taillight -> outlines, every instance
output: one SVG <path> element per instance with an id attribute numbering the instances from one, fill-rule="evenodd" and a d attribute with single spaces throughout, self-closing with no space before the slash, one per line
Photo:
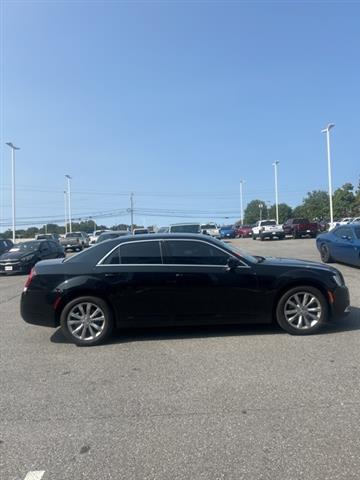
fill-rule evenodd
<path id="1" fill-rule="evenodd" d="M 25 292 L 30 285 L 34 276 L 37 275 L 35 268 L 33 267 L 31 270 L 29 275 L 24 286 L 24 290 Z"/>

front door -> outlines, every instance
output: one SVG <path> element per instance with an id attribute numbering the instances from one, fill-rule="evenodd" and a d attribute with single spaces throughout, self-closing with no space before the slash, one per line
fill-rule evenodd
<path id="1" fill-rule="evenodd" d="M 251 321 L 258 317 L 260 311 L 258 297 L 257 278 L 251 267 L 242 262 L 237 268 L 229 270 L 227 264 L 230 254 L 218 247 L 203 240 L 189 240 L 176 239 L 163 241 L 164 261 L 168 269 L 167 283 L 165 288 L 167 304 L 180 323 L 215 323 L 222 321 L 238 323 Z"/>

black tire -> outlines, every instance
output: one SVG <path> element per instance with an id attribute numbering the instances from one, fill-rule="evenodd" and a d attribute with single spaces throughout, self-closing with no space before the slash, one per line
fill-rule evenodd
<path id="1" fill-rule="evenodd" d="M 284 237 L 286 236 L 282 235 L 278 237 L 280 241 L 281 240 L 284 240 L 286 238 Z"/>
<path id="2" fill-rule="evenodd" d="M 254 239 L 255 241 L 257 237 L 254 233 L 252 236 L 253 241 Z"/>
<path id="3" fill-rule="evenodd" d="M 300 235 L 296 232 L 294 232 L 293 235 L 293 239 L 299 239 L 300 237 Z"/>
<path id="4" fill-rule="evenodd" d="M 259 239 L 260 237 L 260 241 L 264 241 L 265 237 L 261 235 L 260 235 Z"/>
<path id="5" fill-rule="evenodd" d="M 320 252 L 321 260 L 325 263 L 332 263 L 333 261 L 333 259 L 331 255 L 328 247 L 326 244 L 322 244 L 320 247 Z"/>
<path id="6" fill-rule="evenodd" d="M 276 313 L 276 319 L 281 328 L 287 332 L 294 335 L 307 335 L 315 333 L 321 328 L 326 321 L 328 316 L 328 305 L 324 296 L 321 291 L 314 287 L 305 285 L 295 287 L 284 293 L 277 304 Z M 305 316 L 300 313 L 296 313 L 293 322 L 299 322 L 299 318 L 297 315 L 302 316 L 301 325 L 295 325 L 289 321 L 289 315 L 293 315 L 289 310 L 286 315 L 286 307 L 291 307 L 293 303 L 288 304 L 287 302 L 295 295 L 300 299 L 300 309 L 305 301 L 304 293 L 317 300 L 309 302 L 310 307 L 307 307 L 313 310 L 305 315 L 319 315 L 317 319 L 309 320 L 312 318 L 307 316 L 306 320 L 309 325 L 305 325 Z M 320 308 L 320 310 L 316 312 L 313 311 L 314 308 Z M 294 306 L 294 312 L 298 307 Z"/>
<path id="7" fill-rule="evenodd" d="M 60 321 L 61 330 L 67 339 L 79 346 L 92 346 L 102 344 L 109 337 L 113 329 L 114 322 L 113 320 L 111 311 L 106 302 L 98 297 L 88 296 L 79 297 L 69 302 L 64 308 L 61 314 Z M 79 306 L 86 304 L 92 304 L 92 312 L 94 313 L 94 308 L 100 310 L 101 318 L 103 318 L 100 323 L 96 323 L 97 327 L 101 327 L 101 331 L 99 334 L 92 324 L 81 329 L 80 325 L 81 321 L 77 320 L 71 320 L 79 323 L 79 325 L 74 324 L 74 330 L 78 325 L 80 329 L 79 333 L 85 329 L 85 337 L 87 332 L 96 332 L 96 336 L 89 335 L 89 338 L 80 338 L 71 331 L 71 327 L 68 323 L 71 319 L 71 312 Z M 101 320 L 95 320 L 94 323 Z"/>

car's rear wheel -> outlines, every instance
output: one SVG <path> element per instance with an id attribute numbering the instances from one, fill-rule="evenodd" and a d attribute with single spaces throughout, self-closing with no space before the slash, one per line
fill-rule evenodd
<path id="1" fill-rule="evenodd" d="M 104 300 L 96 297 L 88 296 L 90 297 L 80 297 L 69 302 L 62 311 L 60 321 L 61 328 L 65 336 L 71 341 L 77 345 L 82 346 L 90 346 L 97 345 L 104 342 L 106 338 L 110 335 L 113 328 L 113 321 L 110 309 Z"/>
<path id="2" fill-rule="evenodd" d="M 298 335 L 305 335 L 317 332 L 327 319 L 328 310 L 328 306 L 324 296 L 317 288 L 306 286 L 301 286 L 290 289 L 279 300 L 276 311 L 276 317 L 279 324 L 284 330 L 291 334 Z"/>
<path id="3" fill-rule="evenodd" d="M 257 237 L 254 233 L 252 236 L 253 241 L 254 239 L 255 241 Z"/>
<path id="4" fill-rule="evenodd" d="M 322 244 L 320 248 L 320 252 L 321 260 L 325 263 L 331 263 L 333 260 L 332 255 L 331 257 L 330 251 L 327 245 L 326 244 Z"/>

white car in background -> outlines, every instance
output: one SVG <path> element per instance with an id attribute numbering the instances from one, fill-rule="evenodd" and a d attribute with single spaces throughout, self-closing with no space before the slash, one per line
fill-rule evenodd
<path id="1" fill-rule="evenodd" d="M 201 224 L 201 233 L 209 235 L 216 238 L 220 238 L 220 231 L 218 227 L 215 223 L 208 223 L 206 224 Z"/>
<path id="2" fill-rule="evenodd" d="M 96 243 L 97 239 L 101 234 L 106 232 L 110 232 L 110 230 L 107 230 L 103 229 L 101 230 L 95 230 L 91 236 L 90 234 L 90 245 L 92 245 Z"/>
<path id="3" fill-rule="evenodd" d="M 346 225 L 352 223 L 355 219 L 352 217 L 345 217 L 338 221 L 334 221 L 333 223 L 329 223 L 329 230 L 333 230 L 336 227 L 342 225 Z"/>
<path id="4" fill-rule="evenodd" d="M 351 223 L 360 223 L 360 217 L 355 217 L 352 221 Z"/>

